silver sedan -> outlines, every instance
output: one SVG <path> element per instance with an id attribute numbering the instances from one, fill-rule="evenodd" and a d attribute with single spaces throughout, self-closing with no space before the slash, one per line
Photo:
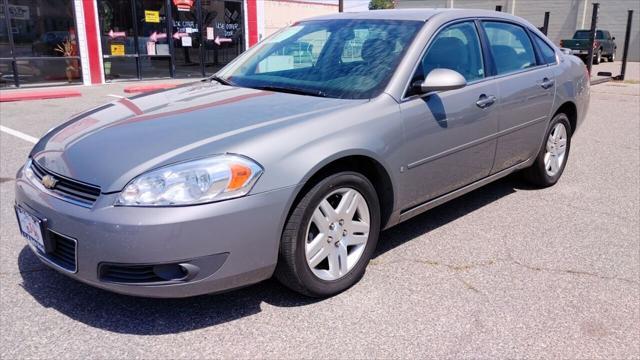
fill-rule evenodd
<path id="1" fill-rule="evenodd" d="M 558 181 L 567 163 L 572 137 L 584 118 L 589 99 L 589 78 L 580 59 L 562 53 L 530 23 L 508 14 L 487 11 L 431 9 L 338 14 L 302 21 L 284 29 L 250 49 L 212 77 L 173 89 L 115 101 L 82 113 L 48 132 L 34 147 L 25 166 L 17 174 L 15 207 L 20 229 L 34 253 L 48 265 L 80 281 L 116 292 L 149 297 L 182 297 L 221 291 L 255 283 L 275 275 L 285 286 L 312 297 L 331 296 L 352 286 L 361 278 L 377 244 L 379 232 L 492 181 L 520 170 L 535 186 L 551 186 Z"/>

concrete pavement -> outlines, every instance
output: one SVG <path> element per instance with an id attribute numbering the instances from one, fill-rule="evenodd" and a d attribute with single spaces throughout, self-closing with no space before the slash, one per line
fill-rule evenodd
<path id="1" fill-rule="evenodd" d="M 229 293 L 178 300 L 143 299 L 113 294 L 73 281 L 41 265 L 19 235 L 12 207 L 15 170 L 24 162 L 32 144 L 1 131 L 0 140 L 0 358 L 265 358 L 481 358 L 640 358 L 640 84 L 607 83 L 593 87 L 589 116 L 574 138 L 566 171 L 557 186 L 542 190 L 531 188 L 514 175 L 435 209 L 383 233 L 376 255 L 361 282 L 341 295 L 321 301 L 306 299 L 271 281 Z M 107 94 L 124 96 L 119 84 L 83 89 L 84 97 L 67 100 L 50 100 L 0 104 L 0 124 L 36 138 L 77 111 L 112 100 Z"/>

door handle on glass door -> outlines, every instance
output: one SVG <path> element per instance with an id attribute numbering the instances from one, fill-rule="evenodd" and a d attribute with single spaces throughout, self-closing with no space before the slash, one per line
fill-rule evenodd
<path id="1" fill-rule="evenodd" d="M 488 107 L 492 105 L 496 100 L 496 98 L 493 94 L 488 96 L 484 94 L 481 94 L 476 104 L 477 106 L 483 109 Z"/>

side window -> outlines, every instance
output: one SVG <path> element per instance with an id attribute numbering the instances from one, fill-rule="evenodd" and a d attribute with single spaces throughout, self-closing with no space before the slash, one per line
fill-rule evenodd
<path id="1" fill-rule="evenodd" d="M 540 50 L 544 61 L 547 64 L 555 64 L 557 60 L 556 59 L 555 50 L 539 37 L 537 35 L 533 35 L 535 41 L 537 46 Z"/>
<path id="2" fill-rule="evenodd" d="M 596 39 L 605 39 L 605 35 L 603 31 L 599 30 L 596 33 Z"/>
<path id="3" fill-rule="evenodd" d="M 446 27 L 435 36 L 419 66 L 416 73 L 413 78 L 412 82 L 419 80 L 424 80 L 430 71 L 439 68 L 444 68 L 453 70 L 458 72 L 465 77 L 466 81 L 469 82 L 480 79 L 484 77 L 484 68 L 480 42 L 475 26 L 473 22 L 463 22 Z"/>
<path id="4" fill-rule="evenodd" d="M 258 63 L 256 74 L 298 69 L 312 67 L 331 34 L 325 30 L 313 32 L 304 35 L 295 41 L 287 44 L 287 45 L 278 49 Z M 295 28 L 290 29 L 295 30 Z"/>
<path id="5" fill-rule="evenodd" d="M 498 74 L 504 74 L 513 72 L 528 68 L 536 65 L 536 59 L 532 44 L 525 30 L 521 26 L 503 22 L 483 22 L 483 27 L 487 35 L 489 44 L 496 66 Z"/>

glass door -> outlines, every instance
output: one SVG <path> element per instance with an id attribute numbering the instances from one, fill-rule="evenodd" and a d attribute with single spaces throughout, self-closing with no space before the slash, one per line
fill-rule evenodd
<path id="1" fill-rule="evenodd" d="M 202 66 L 200 49 L 202 42 L 199 20 L 200 16 L 200 1 L 188 0 L 171 0 L 172 9 L 173 27 L 171 34 L 171 40 L 173 44 L 174 51 L 175 77 L 204 77 Z"/>
<path id="2" fill-rule="evenodd" d="M 171 66 L 171 54 L 169 40 L 171 38 L 170 29 L 168 26 L 167 0 L 137 0 L 136 5 L 137 5 L 136 12 L 138 20 L 138 51 L 142 78 L 161 78 L 171 76 L 170 70 Z"/>
<path id="3" fill-rule="evenodd" d="M 100 0 L 98 3 L 98 9 L 101 37 L 105 78 L 108 81 L 134 79 L 139 78 L 138 64 L 137 59 L 138 55 L 137 48 L 136 29 L 138 25 L 136 21 L 135 10 L 132 0 Z"/>
<path id="4" fill-rule="evenodd" d="M 233 1 L 203 0 L 202 7 L 203 31 L 205 39 L 203 46 L 203 62 L 205 66 L 205 74 L 210 75 L 216 72 L 240 54 L 243 50 L 244 40 L 242 6 L 242 2 L 237 0 Z"/>

